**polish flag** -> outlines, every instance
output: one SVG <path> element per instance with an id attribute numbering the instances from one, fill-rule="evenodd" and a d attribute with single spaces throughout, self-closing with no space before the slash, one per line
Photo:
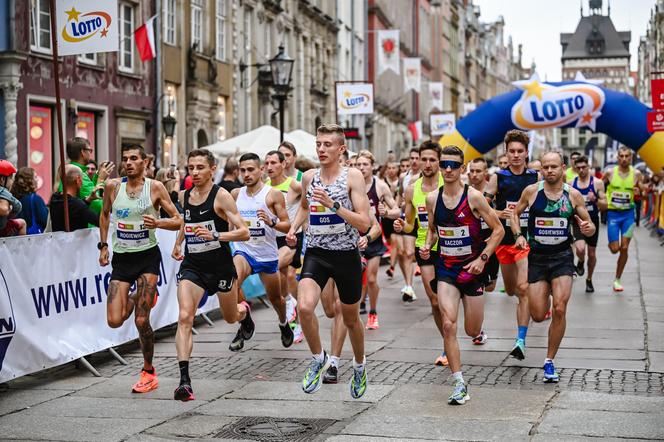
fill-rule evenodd
<path id="1" fill-rule="evenodd" d="M 415 121 L 417 122 L 412 122 L 408 124 L 408 129 L 410 130 L 412 137 L 414 143 L 415 143 L 423 137 L 423 133 L 422 122 L 420 121 Z"/>
<path id="2" fill-rule="evenodd" d="M 134 34 L 135 40 L 141 60 L 144 61 L 152 59 L 156 57 L 156 50 L 154 26 L 154 22 L 156 18 L 156 15 L 149 19 L 141 26 L 135 30 Z"/>

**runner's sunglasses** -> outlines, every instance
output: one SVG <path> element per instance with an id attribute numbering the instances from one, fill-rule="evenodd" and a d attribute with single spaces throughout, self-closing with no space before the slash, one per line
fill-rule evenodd
<path id="1" fill-rule="evenodd" d="M 439 163 L 439 167 L 444 170 L 448 168 L 448 167 L 453 170 L 459 169 L 462 165 L 462 162 L 450 160 L 441 160 Z"/>

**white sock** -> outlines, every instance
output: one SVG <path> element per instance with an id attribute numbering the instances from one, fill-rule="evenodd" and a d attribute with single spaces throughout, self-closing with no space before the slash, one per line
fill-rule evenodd
<path id="1" fill-rule="evenodd" d="M 330 356 L 330 365 L 335 367 L 338 368 L 340 359 L 338 356 Z"/>
<path id="2" fill-rule="evenodd" d="M 353 368 L 358 371 L 362 372 L 364 370 L 364 366 L 366 362 L 366 357 L 364 356 L 361 364 L 358 364 L 355 359 L 354 357 L 353 360 Z"/>
<path id="3" fill-rule="evenodd" d="M 282 323 L 283 322 L 279 322 L 279 325 L 282 326 L 282 327 L 287 325 L 288 324 L 287 320 L 285 321 Z"/>
<path id="4" fill-rule="evenodd" d="M 456 372 L 452 373 L 453 379 L 454 377 L 455 382 L 460 382 L 465 384 L 461 371 Z"/>
<path id="5" fill-rule="evenodd" d="M 315 359 L 319 362 L 324 362 L 325 356 L 325 351 L 323 350 L 320 354 L 316 355 L 316 354 L 313 355 L 314 359 Z"/>
<path id="6" fill-rule="evenodd" d="M 547 358 L 545 358 L 544 363 L 545 364 L 549 363 L 549 362 L 553 363 L 553 359 Z"/>

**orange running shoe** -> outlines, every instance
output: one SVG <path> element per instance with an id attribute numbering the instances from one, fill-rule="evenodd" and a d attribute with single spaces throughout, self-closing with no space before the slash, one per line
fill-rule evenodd
<path id="1" fill-rule="evenodd" d="M 420 276 L 421 274 L 421 270 L 418 264 L 415 269 L 414 276 Z"/>
<path id="2" fill-rule="evenodd" d="M 158 385 L 158 380 L 156 370 L 151 374 L 147 372 L 143 369 L 140 374 L 139 381 L 134 384 L 132 388 L 132 393 L 146 393 L 153 390 L 157 389 Z"/>
<path id="3" fill-rule="evenodd" d="M 438 356 L 434 362 L 434 365 L 439 366 L 448 366 L 449 364 L 446 354 L 444 352 L 439 356 Z"/>
<path id="4" fill-rule="evenodd" d="M 379 324 L 378 320 L 377 315 L 376 313 L 369 313 L 366 326 L 366 329 L 371 330 L 375 330 L 379 328 Z"/>

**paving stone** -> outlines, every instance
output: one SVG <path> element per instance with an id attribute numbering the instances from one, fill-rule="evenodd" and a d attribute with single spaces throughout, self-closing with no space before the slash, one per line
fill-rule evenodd
<path id="1" fill-rule="evenodd" d="M 312 394 L 307 394 L 302 391 L 301 383 L 285 382 L 252 382 L 224 397 L 234 399 L 281 400 L 312 401 L 347 401 L 368 402 L 372 403 L 377 402 L 392 391 L 394 387 L 383 385 L 373 385 L 369 383 L 365 395 L 358 399 L 352 399 L 346 382 L 342 382 L 334 385 L 323 385 L 321 389 L 316 393 Z"/>
<path id="2" fill-rule="evenodd" d="M 9 390 L 4 392 L 0 392 L 0 416 L 37 405 L 74 392 L 70 390 L 50 389 L 18 389 L 16 390 Z"/>
<path id="3" fill-rule="evenodd" d="M 237 421 L 237 418 L 218 415 L 213 416 L 198 414 L 188 415 L 190 414 L 181 416 L 158 425 L 146 430 L 146 434 L 156 436 L 186 438 L 186 439 L 205 438 L 219 432 L 225 426 Z"/>
<path id="4" fill-rule="evenodd" d="M 540 434 L 576 435 L 594 437 L 615 437 L 645 439 L 664 439 L 664 433 L 663 418 L 662 414 L 642 413 L 612 412 L 608 411 L 553 409 L 546 413 L 542 422 L 537 429 Z"/>
<path id="5" fill-rule="evenodd" d="M 656 397 L 622 396 L 607 394 L 584 392 L 562 392 L 556 398 L 552 405 L 553 408 L 557 408 L 575 410 L 589 410 L 619 412 L 644 413 L 649 413 L 660 414 L 664 423 L 664 397 L 654 398 Z"/>
<path id="6" fill-rule="evenodd" d="M 324 404 L 312 406 L 311 402 L 300 400 L 259 400 L 237 399 L 218 399 L 196 409 L 196 413 L 219 416 L 266 416 L 278 418 L 295 418 L 328 419 L 342 420 L 351 418 L 369 408 L 369 403 L 356 401 L 349 397 L 344 401 L 328 401 Z"/>

